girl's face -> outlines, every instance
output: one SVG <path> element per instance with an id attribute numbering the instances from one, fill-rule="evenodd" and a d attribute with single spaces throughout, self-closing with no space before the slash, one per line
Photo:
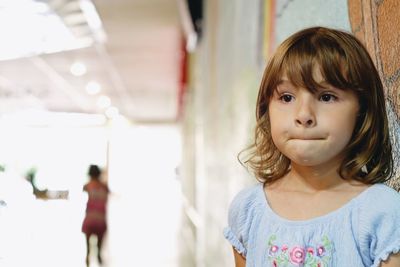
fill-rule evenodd
<path id="1" fill-rule="evenodd" d="M 299 88 L 295 86 L 284 76 L 275 91 L 269 102 L 269 113 L 272 138 L 275 145 L 279 151 L 291 160 L 292 164 L 297 164 L 303 166 L 317 167 L 327 163 L 340 165 L 344 156 L 343 152 L 350 140 L 355 126 L 357 114 L 359 109 L 358 99 L 354 92 L 347 90 L 341 90 L 330 85 L 324 82 L 321 73 L 317 67 L 314 72 L 314 77 L 315 81 L 324 86 L 314 93 L 304 88 Z"/>

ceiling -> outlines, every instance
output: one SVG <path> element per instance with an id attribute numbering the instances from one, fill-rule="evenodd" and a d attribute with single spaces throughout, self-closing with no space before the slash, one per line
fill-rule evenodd
<path id="1" fill-rule="evenodd" d="M 133 122 L 140 123 L 174 122 L 177 118 L 182 56 L 182 31 L 178 0 L 95 0 L 91 1 L 101 21 L 101 27 L 96 28 L 84 18 L 82 7 L 79 0 L 52 0 L 40 1 L 48 6 L 47 14 L 56 14 L 76 39 L 81 41 L 81 48 L 58 52 L 31 52 L 20 58 L 12 58 L 0 61 L 0 115 L 27 110 L 44 110 L 58 112 L 89 113 L 103 114 L 107 109 L 104 96 L 109 97 L 110 105 L 118 109 L 119 113 Z M 11 35 L 9 39 L 12 47 L 35 43 L 26 38 L 30 33 L 28 20 L 22 19 L 10 23 Z M 86 67 L 86 73 L 77 77 L 71 73 L 71 65 L 75 62 L 83 63 Z M 89 94 L 85 88 L 90 81 L 100 84 L 101 92 Z M 61 38 L 56 36 L 42 36 L 40 41 Z M 99 99 L 103 95 L 103 106 L 99 106 Z M 15 38 L 18 34 L 23 37 L 19 39 Z"/>

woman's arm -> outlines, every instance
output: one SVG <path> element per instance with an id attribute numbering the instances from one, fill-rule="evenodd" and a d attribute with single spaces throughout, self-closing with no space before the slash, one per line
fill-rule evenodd
<path id="1" fill-rule="evenodd" d="M 235 264 L 235 267 L 245 267 L 246 265 L 246 259 L 233 248 Z M 397 265 L 392 265 L 395 266 Z M 391 267 L 393 266 L 388 266 Z"/>
<path id="2" fill-rule="evenodd" d="M 383 267 L 400 267 L 400 253 L 390 255 L 387 261 L 382 262 L 380 266 Z"/>

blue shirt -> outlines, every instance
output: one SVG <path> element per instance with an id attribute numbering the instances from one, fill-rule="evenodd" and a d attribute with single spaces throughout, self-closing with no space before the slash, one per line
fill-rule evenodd
<path id="1" fill-rule="evenodd" d="M 369 266 L 378 267 L 381 261 L 386 260 L 390 254 L 400 252 L 400 194 L 388 186 L 381 184 L 376 184 L 371 186 L 340 208 L 323 216 L 303 221 L 293 221 L 280 217 L 269 207 L 262 183 L 240 191 L 231 203 L 228 220 L 229 226 L 224 229 L 224 235 L 237 251 L 246 257 L 246 266 L 257 267 L 283 266 L 348 267 Z M 301 202 L 297 208 L 301 209 Z"/>

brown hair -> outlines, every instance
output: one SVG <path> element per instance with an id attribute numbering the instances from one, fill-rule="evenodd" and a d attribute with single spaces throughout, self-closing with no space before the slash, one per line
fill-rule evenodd
<path id="1" fill-rule="evenodd" d="M 93 179 L 99 180 L 101 173 L 101 169 L 96 165 L 90 165 L 88 171 L 88 175 Z"/>
<path id="2" fill-rule="evenodd" d="M 352 138 L 346 148 L 346 155 L 338 171 L 342 179 L 355 179 L 367 184 L 384 182 L 390 179 L 393 174 L 392 146 L 390 141 L 383 86 L 378 73 L 365 47 L 352 35 L 343 31 L 321 27 L 314 27 L 299 31 L 288 38 L 279 46 L 267 65 L 264 72 L 258 95 L 256 113 L 256 123 L 254 143 L 245 151 L 249 152 L 247 159 L 241 162 L 253 170 L 258 180 L 266 183 L 270 183 L 284 176 L 290 168 L 290 160 L 277 149 L 272 141 L 268 109 L 269 101 L 279 82 L 284 74 L 295 85 L 313 91 L 319 86 L 312 75 L 314 67 L 319 67 L 324 80 L 331 85 L 342 90 L 351 90 L 355 92 L 358 98 L 360 108 Z"/>

